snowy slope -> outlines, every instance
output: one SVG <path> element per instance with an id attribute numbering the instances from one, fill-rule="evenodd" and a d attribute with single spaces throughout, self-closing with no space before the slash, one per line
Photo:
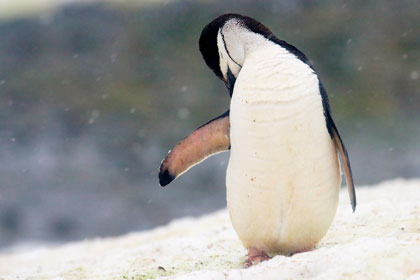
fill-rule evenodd
<path id="1" fill-rule="evenodd" d="M 340 192 L 340 202 L 335 221 L 326 236 L 314 251 L 298 254 L 291 257 L 277 256 L 271 260 L 246 270 L 241 269 L 246 253 L 231 227 L 226 209 L 197 219 L 188 218 L 175 221 L 168 225 L 153 230 L 129 234 L 121 237 L 89 240 L 67 244 L 63 246 L 48 248 L 40 248 L 29 252 L 0 255 L 0 279 L 150 279 L 162 277 L 169 279 L 357 279 L 420 279 L 420 180 L 393 180 L 370 188 L 361 187 L 357 188 L 358 202 L 356 212 L 352 214 L 346 190 Z"/>

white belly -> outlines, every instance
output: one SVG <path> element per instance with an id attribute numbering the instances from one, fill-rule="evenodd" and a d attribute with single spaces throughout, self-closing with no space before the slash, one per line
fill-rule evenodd
<path id="1" fill-rule="evenodd" d="M 246 248 L 252 246 L 269 253 L 289 254 L 311 249 L 326 233 L 335 215 L 338 199 L 338 194 L 341 183 L 341 176 L 336 148 L 327 130 L 320 96 L 316 88 L 303 94 L 289 95 L 270 90 L 254 93 L 252 84 L 246 85 L 243 79 L 238 79 L 231 102 L 230 120 L 231 124 L 231 151 L 226 180 L 227 190 L 227 201 L 231 219 L 234 228 Z M 296 86 L 297 93 L 303 91 Z M 317 85 L 317 80 L 311 82 Z"/>

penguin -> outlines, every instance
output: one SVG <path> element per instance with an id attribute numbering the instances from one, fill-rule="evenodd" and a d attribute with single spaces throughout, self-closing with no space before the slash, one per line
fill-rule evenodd
<path id="1" fill-rule="evenodd" d="M 353 213 L 356 206 L 356 197 L 349 157 L 331 114 L 327 93 L 311 63 L 303 53 L 291 44 L 279 39 L 264 25 L 250 17 L 232 13 L 219 16 L 204 27 L 199 40 L 199 49 L 206 64 L 225 84 L 231 99 L 229 110 L 199 127 L 172 149 L 161 163 L 159 170 L 159 181 L 161 186 L 165 186 L 192 167 L 212 155 L 230 150 L 230 156 L 226 175 L 227 205 L 233 227 L 248 253 L 244 268 L 269 259 L 270 255 L 282 254 L 288 256 L 301 252 L 312 250 L 326 233 L 332 222 L 336 212 L 343 168 Z"/>

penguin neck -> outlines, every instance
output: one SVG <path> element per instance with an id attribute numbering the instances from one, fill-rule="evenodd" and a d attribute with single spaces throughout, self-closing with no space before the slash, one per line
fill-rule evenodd
<path id="1" fill-rule="evenodd" d="M 255 51 L 257 51 L 263 48 L 267 48 L 270 47 L 275 44 L 260 34 L 255 33 L 251 32 L 243 32 L 240 37 L 244 50 L 244 54 L 246 59 L 246 56 Z"/>
<path id="2" fill-rule="evenodd" d="M 241 92 L 247 92 L 251 94 L 258 92 L 259 97 L 255 96 L 257 99 L 264 98 L 263 95 L 268 94 L 270 99 L 282 100 L 287 101 L 310 95 L 319 95 L 319 82 L 317 76 L 311 67 L 284 48 L 268 40 L 262 43 L 256 48 L 250 48 L 246 53 L 243 66 L 239 74 L 235 87 L 241 87 Z"/>
<path id="3" fill-rule="evenodd" d="M 290 51 L 287 47 L 269 39 L 260 34 L 251 32 L 243 32 L 240 36 L 240 41 L 243 48 L 243 57 L 241 63 L 241 67 L 248 59 L 253 58 L 253 63 L 257 60 L 259 64 L 264 64 L 265 72 L 268 73 L 281 70 L 281 66 L 290 65 L 289 70 L 286 68 L 281 71 L 285 74 L 295 71 L 297 67 L 302 75 L 313 74 L 314 72 L 313 68 L 303 60 Z M 283 41 L 282 42 L 290 47 L 294 48 Z"/>

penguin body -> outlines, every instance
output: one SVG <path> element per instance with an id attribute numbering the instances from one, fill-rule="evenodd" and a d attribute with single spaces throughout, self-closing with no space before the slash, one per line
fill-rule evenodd
<path id="1" fill-rule="evenodd" d="M 286 255 L 311 249 L 324 236 L 334 217 L 336 210 L 341 179 L 338 158 L 335 145 L 329 134 L 326 126 L 318 80 L 310 67 L 284 52 L 282 48 L 269 41 L 265 41 L 268 46 L 249 53 L 234 86 L 230 109 L 230 134 L 231 150 L 226 179 L 228 208 L 233 226 L 239 237 L 247 248 L 252 246 L 267 253 L 281 253 Z M 270 70 L 270 75 L 262 75 L 260 69 Z M 278 56 L 278 62 L 272 58 Z"/>
<path id="2" fill-rule="evenodd" d="M 335 215 L 341 179 L 338 151 L 340 152 L 353 209 L 356 203 L 353 181 L 348 156 L 331 116 L 326 93 L 317 75 L 305 55 L 294 47 L 276 37 L 263 25 L 251 18 L 235 14 L 227 14 L 217 18 L 205 27 L 200 38 L 200 50 L 207 64 L 226 85 L 231 97 L 230 111 L 203 125 L 176 146 L 163 161 L 159 171 L 160 185 L 166 185 L 193 165 L 214 153 L 231 149 L 226 179 L 228 208 L 234 229 L 249 252 L 248 260 L 252 264 L 257 254 L 258 260 L 266 260 L 267 253 L 287 255 L 312 249 L 326 233 Z"/>

